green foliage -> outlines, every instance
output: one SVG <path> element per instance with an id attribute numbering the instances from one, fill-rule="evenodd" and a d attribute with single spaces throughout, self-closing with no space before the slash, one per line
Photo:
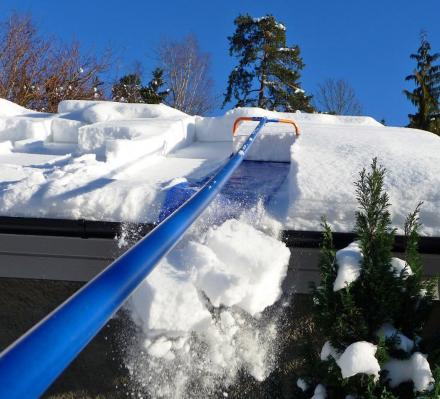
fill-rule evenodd
<path id="1" fill-rule="evenodd" d="M 416 68 L 411 75 L 407 76 L 404 80 L 414 82 L 415 86 L 413 91 L 404 90 L 404 93 L 411 102 L 417 109 L 417 113 L 408 115 L 410 120 L 409 127 L 430 131 L 436 134 L 440 134 L 440 112 L 439 108 L 440 96 L 440 64 L 435 65 L 435 62 L 440 58 L 440 53 L 431 54 L 431 46 L 427 39 L 426 33 L 422 33 L 420 46 L 416 54 L 411 54 L 410 58 L 417 62 Z"/>
<path id="2" fill-rule="evenodd" d="M 168 94 L 168 91 L 160 91 L 160 88 L 164 85 L 163 76 L 163 70 L 156 68 L 153 72 L 153 77 L 147 86 L 142 86 L 139 74 L 129 74 L 122 77 L 112 88 L 112 97 L 113 101 L 132 103 L 142 103 L 155 104 L 162 103 Z"/>
<path id="3" fill-rule="evenodd" d="M 300 52 L 299 46 L 286 46 L 286 31 L 284 25 L 280 24 L 271 14 L 261 18 L 253 18 L 248 15 L 241 15 L 235 19 L 236 30 L 232 37 L 228 37 L 230 45 L 229 54 L 238 58 L 238 63 L 229 76 L 228 86 L 223 105 L 236 100 L 235 106 L 256 106 L 272 110 L 285 111 L 303 110 L 311 113 L 313 109 L 310 103 L 311 97 L 304 95 L 304 91 L 299 87 L 300 72 L 304 67 Z"/>
<path id="4" fill-rule="evenodd" d="M 161 68 L 156 68 L 151 75 L 153 75 L 151 80 L 146 87 L 142 87 L 140 90 L 140 94 L 143 100 L 143 102 L 153 104 L 158 104 L 164 102 L 164 101 L 168 94 L 168 90 L 161 91 L 161 88 L 164 84 L 163 74 L 164 72 Z"/>
<path id="5" fill-rule="evenodd" d="M 323 237 L 320 261 L 321 282 L 319 286 L 313 288 L 314 311 L 316 327 L 337 351 L 341 352 L 354 342 L 365 341 L 370 342 L 377 346 L 376 358 L 381 366 L 392 358 L 407 359 L 415 352 L 426 348 L 419 335 L 429 315 L 434 297 L 435 282 L 422 280 L 422 265 L 418 249 L 419 232 L 420 228 L 419 215 L 421 204 L 408 216 L 404 227 L 406 242 L 405 260 L 408 266 L 398 275 L 392 265 L 392 253 L 395 231 L 391 226 L 389 197 L 384 190 L 385 171 L 374 158 L 369 172 L 362 170 L 358 180 L 355 184 L 358 207 L 356 214 L 356 233 L 363 256 L 360 277 L 342 289 L 334 291 L 333 287 L 339 267 L 333 242 L 331 229 L 327 222 L 323 220 Z M 334 358 L 324 361 L 319 360 L 311 365 L 307 372 L 310 389 L 307 394 L 313 393 L 313 389 L 319 382 L 327 388 L 327 398 L 343 398 L 347 395 L 352 395 L 357 398 L 431 398 L 440 383 L 440 372 L 436 371 L 435 375 L 436 384 L 432 392 L 414 394 L 411 382 L 404 383 L 393 389 L 389 387 L 386 372 L 381 371 L 379 380 L 370 375 L 360 374 L 344 379 Z M 397 347 L 400 341 L 398 336 L 387 337 L 379 336 L 378 331 L 386 323 L 390 324 L 398 331 L 415 342 L 415 347 L 410 354 Z M 414 274 L 408 273 L 410 268 Z"/>

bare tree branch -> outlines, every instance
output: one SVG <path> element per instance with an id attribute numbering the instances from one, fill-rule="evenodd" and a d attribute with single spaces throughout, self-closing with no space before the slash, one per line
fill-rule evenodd
<path id="1" fill-rule="evenodd" d="M 100 85 L 98 75 L 108 69 L 110 55 L 108 54 L 101 59 L 91 55 L 84 56 L 80 52 L 79 43 L 68 45 L 57 45 L 55 40 L 41 38 L 30 17 L 13 14 L 6 22 L 0 25 L 0 96 L 28 108 L 50 112 L 56 112 L 58 103 L 65 99 L 87 99 L 102 98 L 103 94 Z"/>
<path id="2" fill-rule="evenodd" d="M 181 41 L 163 40 L 157 48 L 157 53 L 161 67 L 164 71 L 164 77 L 170 89 L 170 95 L 167 101 L 168 104 L 189 114 L 194 114 L 203 115 L 213 110 L 216 105 L 216 100 L 213 94 L 213 81 L 209 75 L 210 63 L 210 56 L 200 50 L 197 40 L 193 35 L 189 35 Z"/>
<path id="3" fill-rule="evenodd" d="M 323 112 L 340 115 L 360 115 L 362 111 L 361 106 L 357 99 L 354 89 L 344 80 L 335 80 L 329 78 L 318 86 L 318 90 L 314 97 L 316 104 L 316 108 Z"/>

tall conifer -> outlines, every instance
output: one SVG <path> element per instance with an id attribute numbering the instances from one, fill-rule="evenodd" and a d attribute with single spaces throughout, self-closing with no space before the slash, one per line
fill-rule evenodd
<path id="1" fill-rule="evenodd" d="M 286 45 L 286 27 L 270 15 L 259 18 L 253 18 L 248 15 L 241 15 L 234 20 L 236 28 L 233 36 L 229 37 L 230 49 L 230 55 L 238 58 L 238 63 L 229 76 L 228 85 L 223 105 L 236 100 L 235 106 L 256 106 L 267 109 L 282 111 L 291 111 L 300 110 L 310 112 L 314 111 L 310 103 L 311 96 L 306 96 L 300 85 L 300 73 L 304 66 L 300 53 L 299 45 L 290 46 Z"/>
<path id="2" fill-rule="evenodd" d="M 431 46 L 427 38 L 426 33 L 422 33 L 420 46 L 416 54 L 411 54 L 410 58 L 416 61 L 416 67 L 412 74 L 405 78 L 406 81 L 411 81 L 416 85 L 413 91 L 404 90 L 404 93 L 416 108 L 416 113 L 408 115 L 410 120 L 409 127 L 430 131 L 440 135 L 440 112 L 439 108 L 440 100 L 440 64 L 436 63 L 440 56 L 440 53 L 431 53 Z"/>

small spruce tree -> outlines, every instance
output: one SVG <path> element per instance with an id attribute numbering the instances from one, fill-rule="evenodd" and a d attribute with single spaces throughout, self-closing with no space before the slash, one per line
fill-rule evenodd
<path id="1" fill-rule="evenodd" d="M 331 357 L 316 353 L 309 358 L 309 369 L 304 378 L 307 388 L 304 392 L 298 388 L 298 397 L 311 397 L 317 384 L 321 384 L 325 387 L 327 398 L 382 398 L 437 398 L 440 387 L 439 371 L 435 370 L 433 384 L 423 392 L 417 392 L 410 380 L 394 386 L 387 371 L 387 362 L 393 359 L 405 360 L 420 352 L 426 353 L 426 346 L 420 335 L 429 315 L 434 297 L 435 281 L 423 281 L 421 260 L 418 251 L 419 214 L 420 204 L 413 213 L 408 216 L 405 225 L 406 248 L 404 268 L 395 269 L 392 253 L 395 231 L 391 226 L 389 197 L 383 190 L 385 171 L 374 158 L 369 174 L 364 168 L 356 185 L 356 192 L 359 208 L 356 214 L 356 230 L 361 257 L 359 277 L 348 283 L 341 289 L 334 286 L 340 267 L 332 240 L 332 232 L 327 222 L 323 221 L 324 229 L 320 263 L 321 281 L 319 286 L 313 288 L 314 316 L 316 326 L 332 349 Z M 378 376 L 360 373 L 343 379 L 338 360 L 347 347 L 358 342 L 372 343 L 376 348 L 375 357 L 381 369 Z M 400 345 L 403 341 L 413 343 L 409 348 Z M 432 371 L 437 365 L 428 357 Z M 380 332 L 387 325 L 388 333 Z"/>
<path id="2" fill-rule="evenodd" d="M 411 54 L 410 58 L 415 60 L 417 63 L 416 67 L 412 74 L 406 77 L 405 80 L 414 82 L 415 86 L 413 91 L 403 90 L 406 96 L 417 109 L 417 113 L 408 115 L 410 120 L 409 127 L 430 131 L 440 135 L 440 111 L 439 107 L 440 101 L 440 64 L 435 63 L 440 58 L 440 53 L 431 53 L 431 46 L 427 38 L 426 33 L 422 33 L 420 46 L 416 54 Z"/>
<path id="3" fill-rule="evenodd" d="M 267 109 L 282 111 L 291 111 L 300 110 L 312 113 L 313 108 L 310 104 L 311 96 L 306 96 L 301 88 L 300 80 L 300 73 L 304 66 L 300 53 L 299 45 L 290 46 L 286 45 L 286 28 L 272 16 L 268 15 L 260 18 L 253 18 L 248 15 L 241 15 L 235 19 L 236 30 L 232 37 L 228 37 L 230 44 L 229 55 L 238 57 L 239 61 L 229 76 L 228 85 L 223 105 L 236 100 L 235 106 L 256 106 Z"/>

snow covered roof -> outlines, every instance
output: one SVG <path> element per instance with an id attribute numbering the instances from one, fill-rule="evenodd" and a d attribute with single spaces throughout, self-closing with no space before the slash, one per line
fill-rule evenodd
<path id="1" fill-rule="evenodd" d="M 415 208 L 419 201 L 424 201 L 421 214 L 425 235 L 440 236 L 440 162 L 440 138 L 430 133 L 412 129 L 383 126 L 372 118 L 299 113 L 277 113 L 255 108 L 234 109 L 219 117 L 193 117 L 164 105 L 132 104 L 92 101 L 65 101 L 60 104 L 58 114 L 36 113 L 0 98 L 0 215 L 141 222 L 153 222 L 158 219 L 171 188 L 184 181 L 196 186 L 221 165 L 233 150 L 232 125 L 237 116 L 269 116 L 295 119 L 301 125 L 302 135 L 298 140 L 292 140 L 291 126 L 267 125 L 263 132 L 270 140 L 262 141 L 257 152 L 267 160 L 282 160 L 281 152 L 291 160 L 290 164 L 247 165 L 246 178 L 238 176 L 228 191 L 242 195 L 251 193 L 256 204 L 263 197 L 266 212 L 280 223 L 284 229 L 319 230 L 320 217 L 325 214 L 336 231 L 352 231 L 356 206 L 353 183 L 362 167 L 368 167 L 374 156 L 388 171 L 386 186 L 391 198 L 393 223 L 401 227 L 407 213 Z M 238 136 L 247 135 L 255 124 L 247 123 L 240 126 Z"/>

